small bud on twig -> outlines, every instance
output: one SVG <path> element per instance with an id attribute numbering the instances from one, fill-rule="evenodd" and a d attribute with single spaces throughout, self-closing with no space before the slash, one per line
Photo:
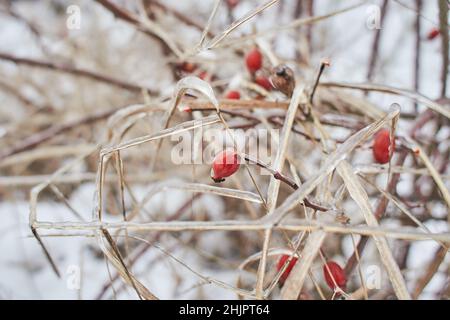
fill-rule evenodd
<path id="1" fill-rule="evenodd" d="M 314 95 L 316 91 L 317 87 L 319 83 L 320 78 L 325 68 L 325 67 L 329 67 L 331 64 L 329 60 L 327 59 L 323 59 L 321 62 L 318 73 L 317 74 L 315 82 L 310 96 L 310 102 L 312 105 L 313 101 Z"/>

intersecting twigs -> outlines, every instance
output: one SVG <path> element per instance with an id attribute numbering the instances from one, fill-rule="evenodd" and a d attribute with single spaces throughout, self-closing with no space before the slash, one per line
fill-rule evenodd
<path id="1" fill-rule="evenodd" d="M 319 86 L 341 88 L 354 89 L 358 90 L 379 92 L 386 93 L 403 96 L 411 99 L 419 103 L 423 104 L 428 108 L 433 110 L 443 115 L 448 118 L 450 118 L 450 110 L 446 107 L 441 104 L 437 101 L 434 101 L 427 97 L 419 93 L 406 89 L 399 88 L 390 86 L 368 83 L 356 84 L 358 83 L 332 82 L 321 82 Z"/>
<path id="2" fill-rule="evenodd" d="M 345 291 L 334 290 L 346 299 L 373 299 L 377 294 L 367 288 L 361 267 L 368 263 L 382 263 L 390 284 L 379 295 L 394 294 L 400 299 L 419 298 L 435 274 L 445 266 L 450 240 L 449 230 L 436 232 L 427 226 L 429 221 L 449 222 L 450 193 L 447 187 L 449 150 L 445 150 L 450 112 L 446 89 L 448 80 L 448 1 L 439 0 L 442 61 L 439 99 L 424 96 L 419 91 L 425 72 L 419 72 L 425 55 L 420 54 L 424 1 L 416 0 L 415 46 L 413 91 L 384 84 L 322 81 L 321 75 L 328 64 L 324 59 L 317 71 L 307 63 L 314 57 L 324 56 L 325 51 L 315 52 L 321 45 L 311 47 L 311 29 L 314 24 L 367 5 L 366 1 L 314 17 L 314 0 L 298 1 L 293 19 L 285 24 L 245 32 L 231 39 L 230 34 L 262 13 L 270 14 L 278 2 L 280 18 L 288 5 L 277 0 L 265 0 L 233 21 L 236 12 L 223 12 L 224 1 L 215 0 L 206 16 L 190 14 L 159 0 L 142 0 L 126 5 L 114 0 L 96 0 L 93 5 L 106 14 L 124 22 L 118 23 L 147 44 L 161 44 L 165 61 L 158 72 L 172 72 L 179 83 L 158 83 L 160 93 L 130 81 L 128 75 L 118 78 L 64 63 L 19 57 L 8 53 L 0 53 L 0 61 L 33 70 L 48 70 L 70 75 L 71 79 L 112 86 L 123 96 L 144 97 L 145 103 L 90 113 L 86 110 L 82 99 L 79 107 L 71 107 L 74 116 L 56 108 L 44 90 L 38 94 L 46 103 L 34 102 L 24 87 L 1 80 L 0 88 L 26 107 L 28 112 L 39 115 L 25 132 L 30 132 L 22 142 L 13 140 L 26 134 L 11 130 L 27 122 L 15 122 L 3 133 L 5 145 L 0 152 L 0 167 L 7 173 L 0 178 L 1 189 L 25 188 L 38 183 L 30 192 L 29 227 L 57 276 L 60 272 L 45 243 L 52 237 L 83 237 L 96 239 L 102 257 L 114 268 L 96 294 L 97 299 L 105 298 L 122 279 L 121 293 L 128 287 L 138 299 L 159 299 L 152 291 L 162 283 L 142 283 L 150 268 L 139 274 L 140 267 L 156 249 L 173 262 L 192 273 L 200 282 L 183 291 L 210 284 L 249 299 L 301 299 L 305 296 L 326 299 L 330 297 L 323 280 L 316 277 L 316 268 L 345 256 L 341 247 L 327 242 L 352 238 L 353 248 L 344 270 L 349 281 Z M 240 159 L 240 170 L 222 184 L 213 185 L 207 172 L 211 168 L 205 147 L 227 144 L 229 136 Z M 176 251 L 180 248 L 209 261 L 218 262 L 239 278 L 235 286 L 203 275 L 203 271 L 187 265 Z M 412 242 L 430 240 L 438 244 L 433 258 L 418 276 L 403 278 Z M 296 38 L 294 52 L 301 52 L 297 59 L 286 61 L 278 54 L 277 41 L 269 41 L 268 37 L 287 31 L 283 36 L 290 37 L 299 26 L 307 26 L 307 37 Z M 200 240 L 212 231 L 224 234 L 233 241 L 233 260 L 202 248 Z M 69 210 L 71 220 L 44 221 L 37 210 L 48 192 Z M 90 219 L 74 204 L 70 193 L 87 180 L 95 182 L 95 197 Z M 390 125 L 389 161 L 385 165 L 368 161 L 376 132 Z M 176 164 L 169 149 L 183 133 L 193 133 L 195 142 L 188 141 L 195 158 L 203 161 Z M 375 31 L 366 74 L 368 82 L 377 77 L 381 39 L 388 40 L 382 28 Z M 239 129 L 239 133 L 256 134 L 258 147 L 276 156 L 271 160 L 237 148 L 241 138 L 229 129 Z M 242 67 L 231 67 L 235 58 L 245 65 L 244 53 L 251 47 L 259 48 L 263 57 L 262 67 L 252 75 Z M 375 101 L 380 96 L 408 98 L 417 109 L 400 118 L 400 106 L 394 103 L 388 111 Z M 272 80 L 278 63 L 292 67 L 292 85 L 285 91 Z M 184 195 L 174 211 L 153 205 L 162 198 L 175 196 Z M 405 175 L 411 176 L 414 193 L 402 197 L 399 183 Z M 268 77 L 272 83 L 271 91 L 256 90 L 255 78 L 260 76 Z M 79 140 L 92 133 L 93 125 L 107 119 L 103 135 L 91 135 L 89 142 Z M 202 131 L 208 127 L 220 128 L 220 141 L 215 141 Z M 273 267 L 273 259 L 286 254 L 291 256 L 281 269 Z M 379 254 L 371 257 L 364 251 L 369 240 L 373 241 Z M 279 281 L 294 257 L 298 260 L 285 281 Z M 187 26 L 196 40 L 191 45 L 180 29 Z M 239 91 L 240 100 L 226 99 L 230 90 Z M 381 11 L 383 24 L 388 8 L 388 0 L 383 0 Z M 369 101 L 365 95 L 353 95 L 351 90 L 374 93 Z M 226 25 L 220 25 L 219 14 L 228 14 Z M 220 63 L 225 60 L 230 70 L 220 70 Z M 46 172 L 36 172 L 34 167 L 43 164 Z M 150 259 L 152 264 L 161 260 L 159 253 Z M 221 201 L 220 210 L 211 205 L 211 201 Z M 176 278 L 184 279 L 170 263 Z M 39 31 L 30 23 L 29 28 L 37 36 Z M 29 77 L 33 89 L 42 89 Z M 335 52 L 325 43 L 331 59 Z M 251 168 L 264 169 L 257 176 Z M 440 217 L 435 217 L 435 204 L 439 209 Z M 173 100 L 165 93 L 173 89 Z M 421 107 L 427 108 L 421 115 L 416 113 Z M 379 181 L 386 176 L 385 184 L 379 187 Z M 429 193 L 421 190 L 422 186 L 431 188 Z M 398 244 L 402 252 L 394 257 Z M 177 32 L 171 24 L 177 22 Z M 110 96 L 108 102 L 120 95 Z"/>
<path id="3" fill-rule="evenodd" d="M 24 95 L 14 86 L 8 83 L 9 82 L 0 81 L 0 89 L 5 92 L 13 96 L 22 103 L 24 107 L 30 110 L 31 112 L 45 108 L 45 106 L 37 105 L 35 102 L 28 98 Z"/>
<path id="4" fill-rule="evenodd" d="M 362 254 L 365 247 L 369 239 L 368 237 L 362 237 L 359 241 L 357 247 L 351 256 L 348 260 L 345 267 L 345 271 L 348 276 L 353 272 L 358 263 L 358 259 Z M 374 213 L 374 215 L 378 221 L 384 216 L 389 200 L 387 197 L 382 197 L 379 201 Z M 398 183 L 400 177 L 400 173 L 394 173 L 391 178 L 388 184 L 386 191 L 388 193 L 392 193 L 395 189 Z M 408 154 L 404 151 L 400 155 L 396 164 L 398 166 L 402 166 Z"/>
<path id="5" fill-rule="evenodd" d="M 119 110 L 119 108 L 107 110 L 96 114 L 91 115 L 78 119 L 71 120 L 64 124 L 59 124 L 52 126 L 47 129 L 40 131 L 19 142 L 15 145 L 7 149 L 2 150 L 0 153 L 0 160 L 4 159 L 10 156 L 33 148 L 49 140 L 58 135 L 66 132 L 80 126 L 89 124 L 106 119 L 117 111 Z"/>
<path id="6" fill-rule="evenodd" d="M 179 11 L 171 7 L 160 1 L 154 0 L 147 0 L 145 1 L 147 5 L 147 6 L 151 8 L 153 6 L 158 8 L 163 11 L 172 15 L 182 22 L 189 26 L 195 27 L 197 29 L 201 31 L 203 30 L 203 26 L 198 22 L 191 18 L 190 16 L 186 15 Z M 214 33 L 208 29 L 207 33 L 210 37 L 214 37 Z"/>
<path id="7" fill-rule="evenodd" d="M 105 227 L 109 230 L 152 231 L 180 232 L 185 231 L 211 231 L 215 230 L 232 231 L 258 231 L 271 229 L 276 230 L 297 231 L 295 232 L 308 231 L 323 230 L 328 233 L 351 234 L 370 236 L 383 236 L 388 238 L 410 240 L 434 240 L 446 243 L 450 243 L 450 232 L 433 233 L 418 231 L 407 227 L 395 228 L 360 226 L 343 226 L 342 224 L 318 222 L 314 220 L 294 219 L 289 219 L 285 222 L 270 222 L 269 219 L 263 218 L 259 220 L 241 221 L 232 220 L 214 221 L 184 221 L 162 222 L 149 222 L 145 223 L 131 222 L 119 222 L 115 223 L 101 222 L 60 222 L 62 223 L 41 221 L 35 223 L 35 226 L 43 231 L 47 230 L 60 231 L 95 231 Z"/>
<path id="8" fill-rule="evenodd" d="M 61 276 L 61 274 L 57 266 L 49 252 L 47 248 L 44 244 L 41 238 L 41 237 L 34 226 L 31 226 L 31 231 L 36 240 L 37 240 L 43 251 L 53 270 L 58 277 L 59 279 Z"/>
<path id="9" fill-rule="evenodd" d="M 296 182 L 282 173 L 273 169 L 269 166 L 258 159 L 255 159 L 247 155 L 243 155 L 243 158 L 247 161 L 267 170 L 272 174 L 275 179 L 280 181 L 284 183 L 290 187 L 295 190 L 296 190 L 300 187 L 295 183 Z M 304 205 L 309 208 L 319 211 L 321 211 L 326 212 L 332 210 L 329 208 L 327 208 L 314 203 L 310 200 L 306 198 L 304 200 Z"/>
<path id="10" fill-rule="evenodd" d="M 353 172 L 351 166 L 344 160 L 337 168 L 338 173 L 342 177 L 351 197 L 355 200 L 362 212 L 365 218 L 366 222 L 369 226 L 378 226 L 377 218 L 373 215 L 368 197 L 357 176 Z M 373 238 L 378 249 L 382 261 L 387 271 L 393 287 L 398 298 L 403 300 L 406 299 L 411 299 L 407 287 L 400 270 L 393 257 L 393 255 L 388 245 L 386 238 L 378 236 L 374 236 Z"/>
<path id="11" fill-rule="evenodd" d="M 147 238 L 147 242 L 136 248 L 132 255 L 131 259 L 128 261 L 131 266 L 137 262 L 139 258 L 143 256 L 151 246 L 153 244 L 162 236 L 163 232 L 161 231 L 154 234 Z M 180 219 L 182 215 L 186 212 L 188 208 L 190 208 L 195 200 L 199 198 L 203 194 L 197 193 L 183 205 L 173 214 L 171 216 L 167 217 L 166 221 L 172 221 Z M 119 277 L 119 273 L 114 274 L 108 282 L 103 285 L 101 291 L 97 294 L 96 299 L 101 299 L 105 295 L 107 291 Z"/>
<path id="12" fill-rule="evenodd" d="M 154 30 L 157 28 L 150 28 L 149 23 L 149 19 L 146 23 L 136 15 L 108 0 L 95 0 L 100 4 L 112 13 L 116 17 L 134 25 L 136 28 L 152 38 L 157 40 L 162 46 L 165 53 L 173 52 L 179 56 L 179 51 L 173 43 L 169 40 L 165 38 L 165 34 L 161 32 L 157 32 L 161 30 Z"/>

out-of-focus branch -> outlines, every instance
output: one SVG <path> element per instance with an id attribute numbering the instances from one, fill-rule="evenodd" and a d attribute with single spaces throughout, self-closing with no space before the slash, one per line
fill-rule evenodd
<path id="1" fill-rule="evenodd" d="M 414 69 L 414 89 L 417 93 L 419 90 L 420 68 L 420 63 L 421 41 L 421 16 L 420 16 L 422 8 L 422 0 L 416 0 L 416 6 L 417 14 L 415 24 L 415 46 Z M 418 103 L 414 102 L 415 111 L 417 112 L 418 108 Z"/>
<path id="2" fill-rule="evenodd" d="M 164 53 L 166 54 L 172 51 L 168 44 L 160 36 L 153 32 L 152 32 L 142 24 L 138 17 L 137 17 L 132 13 L 125 9 L 120 7 L 108 0 L 95 0 L 105 8 L 111 12 L 116 18 L 123 20 L 132 24 L 140 31 L 154 39 L 158 41 L 162 45 Z"/>
<path id="3" fill-rule="evenodd" d="M 201 31 L 203 31 L 203 26 L 199 23 L 194 20 L 190 17 L 175 9 L 170 7 L 163 3 L 159 1 L 155 0 L 146 0 L 145 2 L 147 6 L 154 6 L 165 12 L 170 14 L 185 24 L 189 26 L 191 26 Z M 213 32 L 209 31 L 207 33 L 210 37 L 214 37 L 215 35 Z"/>
<path id="4" fill-rule="evenodd" d="M 0 60 L 10 61 L 16 64 L 53 70 L 73 75 L 87 78 L 110 85 L 134 92 L 140 92 L 144 89 L 154 94 L 155 92 L 149 88 L 130 83 L 125 81 L 108 76 L 100 74 L 87 70 L 55 63 L 50 62 L 46 62 L 33 59 L 17 57 L 13 55 L 6 53 L 0 53 Z"/>
<path id="5" fill-rule="evenodd" d="M 374 72 L 378 56 L 379 46 L 381 35 L 382 30 L 383 30 L 382 26 L 385 19 L 387 9 L 388 1 L 389 0 L 384 0 L 381 9 L 380 23 L 380 28 L 377 29 L 376 32 L 373 42 L 372 47 L 367 76 L 367 81 L 371 81 L 373 77 L 373 72 Z"/>
<path id="6" fill-rule="evenodd" d="M 417 282 L 412 294 L 413 299 L 417 299 L 434 276 L 438 270 L 440 266 L 444 260 L 449 247 L 444 246 L 440 246 L 436 251 L 434 256 L 432 260 L 426 269 L 424 275 L 421 276 Z"/>
<path id="7" fill-rule="evenodd" d="M 31 100 L 24 95 L 14 86 L 8 83 L 9 82 L 0 81 L 0 90 L 1 90 L 13 96 L 19 101 L 28 109 L 32 111 L 34 111 L 43 108 L 43 107 L 37 105 Z"/>
<path id="8" fill-rule="evenodd" d="M 442 57 L 441 82 L 441 96 L 442 98 L 446 97 L 447 85 L 448 80 L 449 52 L 449 41 L 448 18 L 448 14 L 449 8 L 446 0 L 439 0 L 439 11 L 440 29 L 442 48 L 441 47 Z"/>
<path id="9" fill-rule="evenodd" d="M 50 128 L 41 131 L 36 133 L 21 141 L 15 145 L 8 149 L 5 149 L 0 152 L 0 160 L 17 153 L 28 150 L 35 147 L 40 144 L 45 142 L 57 135 L 82 125 L 88 124 L 105 119 L 120 109 L 118 108 L 108 110 L 92 115 L 79 119 L 73 120 L 65 124 L 51 126 Z"/>

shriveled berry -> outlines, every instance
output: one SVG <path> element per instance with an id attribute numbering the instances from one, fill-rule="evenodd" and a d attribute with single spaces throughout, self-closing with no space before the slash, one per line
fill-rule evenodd
<path id="1" fill-rule="evenodd" d="M 247 54 L 246 59 L 246 63 L 247 69 L 251 72 L 249 73 L 254 73 L 260 69 L 262 67 L 263 59 L 261 52 L 256 48 L 254 48 Z"/>
<path id="2" fill-rule="evenodd" d="M 216 182 L 221 182 L 225 180 L 224 178 L 232 175 L 238 170 L 240 166 L 239 162 L 238 155 L 234 150 L 227 149 L 227 150 L 222 151 L 216 155 L 213 161 L 211 174 L 211 178 Z"/>
<path id="3" fill-rule="evenodd" d="M 270 81 L 267 77 L 261 76 L 257 76 L 255 79 L 255 83 L 264 88 L 265 90 L 270 91 L 271 91 L 273 87 Z"/>
<path id="4" fill-rule="evenodd" d="M 428 32 L 427 37 L 428 40 L 432 40 L 437 37 L 440 33 L 440 30 L 437 28 L 433 28 Z"/>
<path id="5" fill-rule="evenodd" d="M 271 70 L 270 81 L 274 88 L 280 91 L 289 97 L 292 95 L 295 85 L 295 78 L 294 71 L 290 68 L 284 64 L 280 64 Z"/>
<path id="6" fill-rule="evenodd" d="M 328 286 L 333 290 L 337 287 L 342 288 L 340 289 L 345 289 L 347 281 L 347 279 L 344 271 L 337 263 L 333 261 L 328 261 L 323 267 L 323 272 L 325 280 Z"/>
<path id="7" fill-rule="evenodd" d="M 238 99 L 236 100 L 240 99 L 240 95 L 239 91 L 233 90 L 231 91 L 230 91 L 226 94 L 226 98 L 229 99 Z"/>
<path id="8" fill-rule="evenodd" d="M 372 150 L 373 150 L 373 155 L 376 161 L 381 164 L 385 164 L 385 163 L 389 162 L 390 158 L 390 132 L 388 129 L 381 129 L 375 136 L 375 137 Z M 394 150 L 395 148 L 395 140 L 394 142 Z"/>
<path id="9" fill-rule="evenodd" d="M 282 284 L 285 282 L 296 263 L 298 259 L 299 258 L 293 257 L 286 268 L 282 275 L 280 277 L 280 283 Z M 277 264 L 277 271 L 279 272 L 283 267 L 288 260 L 290 256 L 288 255 L 282 255 Z"/>

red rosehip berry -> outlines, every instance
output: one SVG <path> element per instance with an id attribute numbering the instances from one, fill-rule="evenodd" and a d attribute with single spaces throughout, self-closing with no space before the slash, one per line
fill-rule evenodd
<path id="1" fill-rule="evenodd" d="M 195 71 L 197 67 L 194 63 L 188 62 L 184 62 L 180 64 L 179 68 L 183 71 L 187 73 L 191 73 Z"/>
<path id="2" fill-rule="evenodd" d="M 341 288 L 341 289 L 345 290 L 347 279 L 344 271 L 337 263 L 333 261 L 328 261 L 323 267 L 323 272 L 325 280 L 328 286 L 333 290 L 337 287 Z"/>
<path id="3" fill-rule="evenodd" d="M 440 33 L 440 30 L 437 28 L 433 28 L 428 32 L 427 37 L 428 40 L 432 40 L 437 37 Z"/>
<path id="4" fill-rule="evenodd" d="M 296 263 L 298 259 L 299 258 L 293 257 L 286 268 L 282 275 L 280 277 L 280 283 L 282 284 L 285 282 Z M 282 255 L 277 264 L 277 271 L 279 272 L 283 267 L 288 260 L 290 256 L 288 255 Z"/>
<path id="5" fill-rule="evenodd" d="M 249 72 L 253 74 L 254 73 L 259 70 L 262 66 L 263 59 L 262 55 L 258 49 L 254 48 L 247 54 L 246 59 L 246 65 Z"/>
<path id="6" fill-rule="evenodd" d="M 225 180 L 224 178 L 232 175 L 239 169 L 240 165 L 237 153 L 233 150 L 228 149 L 221 152 L 216 155 L 213 161 L 212 167 L 211 178 L 216 182 L 221 182 Z"/>
<path id="7" fill-rule="evenodd" d="M 232 90 L 234 91 L 230 91 L 226 94 L 226 98 L 229 99 L 236 99 L 236 100 L 240 99 L 240 95 L 239 91 Z"/>
<path id="8" fill-rule="evenodd" d="M 385 163 L 389 162 L 390 158 L 390 142 L 391 144 L 390 137 L 390 131 L 387 129 L 381 129 L 375 136 L 375 137 L 372 150 L 373 150 L 373 155 L 376 161 L 381 164 L 385 164 Z M 395 140 L 394 142 L 394 150 L 391 151 L 395 151 Z"/>
<path id="9" fill-rule="evenodd" d="M 201 79 L 205 81 L 207 81 L 209 77 L 209 74 L 205 71 L 201 71 L 198 76 Z"/>
<path id="10" fill-rule="evenodd" d="M 238 5 L 239 4 L 239 0 L 227 0 L 227 4 L 230 9 L 232 9 Z"/>
<path id="11" fill-rule="evenodd" d="M 265 90 L 270 91 L 271 91 L 273 87 L 270 81 L 267 77 L 261 76 L 257 76 L 255 79 L 255 83 L 264 88 Z"/>
<path id="12" fill-rule="evenodd" d="M 186 106 L 182 108 L 182 111 L 185 112 L 189 113 L 193 111 L 192 110 L 189 106 Z"/>

